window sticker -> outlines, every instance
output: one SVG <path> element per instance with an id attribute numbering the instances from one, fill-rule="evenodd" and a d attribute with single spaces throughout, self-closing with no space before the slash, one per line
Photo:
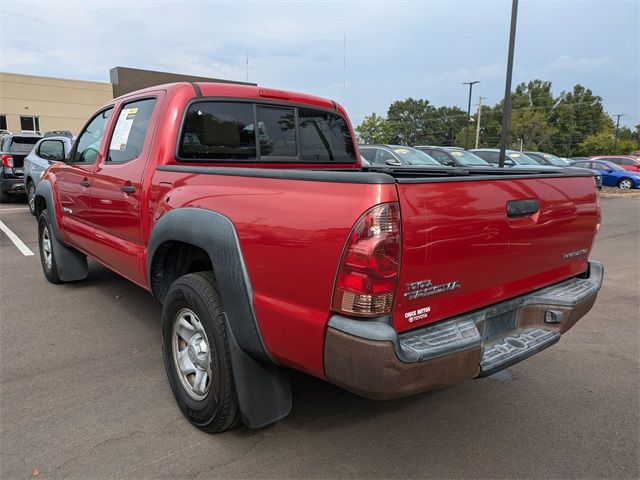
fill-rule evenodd
<path id="1" fill-rule="evenodd" d="M 410 151 L 407 149 L 395 149 L 394 151 L 399 154 L 410 154 Z"/>
<path id="2" fill-rule="evenodd" d="M 450 154 L 456 157 L 461 157 L 465 155 L 461 152 L 457 151 L 449 152 L 452 153 Z"/>
<path id="3" fill-rule="evenodd" d="M 138 108 L 126 108 L 121 111 L 115 127 L 110 146 L 110 150 L 118 150 L 122 151 L 126 150 L 128 140 L 135 117 L 138 111 Z"/>

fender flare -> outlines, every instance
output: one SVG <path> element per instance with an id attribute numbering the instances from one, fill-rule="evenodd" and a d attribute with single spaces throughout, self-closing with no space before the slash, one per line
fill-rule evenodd
<path id="1" fill-rule="evenodd" d="M 48 180 L 44 179 L 37 183 L 35 194 L 35 199 L 42 198 L 46 204 L 47 216 L 52 233 L 52 246 L 58 269 L 58 273 L 61 280 L 65 282 L 79 281 L 85 279 L 88 275 L 88 266 L 86 256 L 74 248 L 67 246 L 61 238 L 57 222 L 53 192 L 51 184 Z"/>
<path id="2" fill-rule="evenodd" d="M 148 243 L 147 268 L 149 284 L 153 286 L 152 271 L 153 261 L 159 247 L 166 242 L 177 241 L 195 246 L 206 252 L 210 259 L 216 276 L 219 291 L 225 310 L 228 337 L 235 383 L 241 413 L 245 424 L 251 428 L 258 428 L 283 418 L 291 409 L 291 390 L 288 372 L 274 362 L 264 345 L 253 306 L 253 291 L 242 253 L 235 227 L 229 218 L 214 211 L 197 208 L 186 207 L 172 210 L 160 218 L 153 229 Z"/>

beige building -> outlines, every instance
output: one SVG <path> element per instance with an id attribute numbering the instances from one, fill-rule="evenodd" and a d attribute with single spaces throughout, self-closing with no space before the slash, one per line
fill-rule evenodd
<path id="1" fill-rule="evenodd" d="M 77 135 L 88 119 L 99 107 L 113 98 L 113 89 L 110 83 L 74 80 L 0 72 L 0 130 L 8 130 L 14 133 L 34 131 L 67 130 Z"/>
<path id="2" fill-rule="evenodd" d="M 25 132 L 45 132 L 53 130 L 67 130 L 77 135 L 93 113 L 101 106 L 113 98 L 139 89 L 161 84 L 182 81 L 201 81 L 231 83 L 245 83 L 212 78 L 122 67 L 115 67 L 110 70 L 110 83 L 66 79 L 0 72 L 0 131 L 7 130 L 14 133 Z"/>

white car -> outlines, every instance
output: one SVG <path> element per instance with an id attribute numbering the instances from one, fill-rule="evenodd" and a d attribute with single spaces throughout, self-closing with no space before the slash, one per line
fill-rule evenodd
<path id="1" fill-rule="evenodd" d="M 32 150 L 24 160 L 24 176 L 25 192 L 27 193 L 29 209 L 35 216 L 35 211 L 34 196 L 36 187 L 43 175 L 46 169 L 52 164 L 58 161 L 63 161 L 68 157 L 73 145 L 74 139 L 67 136 L 50 136 L 41 139 L 37 142 Z"/>

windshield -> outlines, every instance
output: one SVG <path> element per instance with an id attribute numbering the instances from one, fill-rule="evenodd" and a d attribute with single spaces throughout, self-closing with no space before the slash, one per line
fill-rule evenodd
<path id="1" fill-rule="evenodd" d="M 521 165 L 529 165 L 538 166 L 541 164 L 537 162 L 530 157 L 526 156 L 526 155 L 519 152 L 509 152 L 508 155 L 516 164 Z"/>
<path id="2" fill-rule="evenodd" d="M 462 150 L 449 150 L 449 153 L 456 158 L 459 163 L 466 165 L 487 166 L 490 164 L 478 156 L 470 152 Z"/>
<path id="3" fill-rule="evenodd" d="M 554 155 L 545 153 L 546 154 L 542 154 L 542 155 L 551 165 L 563 167 L 568 165 L 570 163 Z"/>
<path id="4" fill-rule="evenodd" d="M 441 165 L 434 158 L 427 154 L 421 151 L 411 147 L 398 147 L 393 149 L 394 153 L 402 159 L 402 161 L 409 165 Z"/>

